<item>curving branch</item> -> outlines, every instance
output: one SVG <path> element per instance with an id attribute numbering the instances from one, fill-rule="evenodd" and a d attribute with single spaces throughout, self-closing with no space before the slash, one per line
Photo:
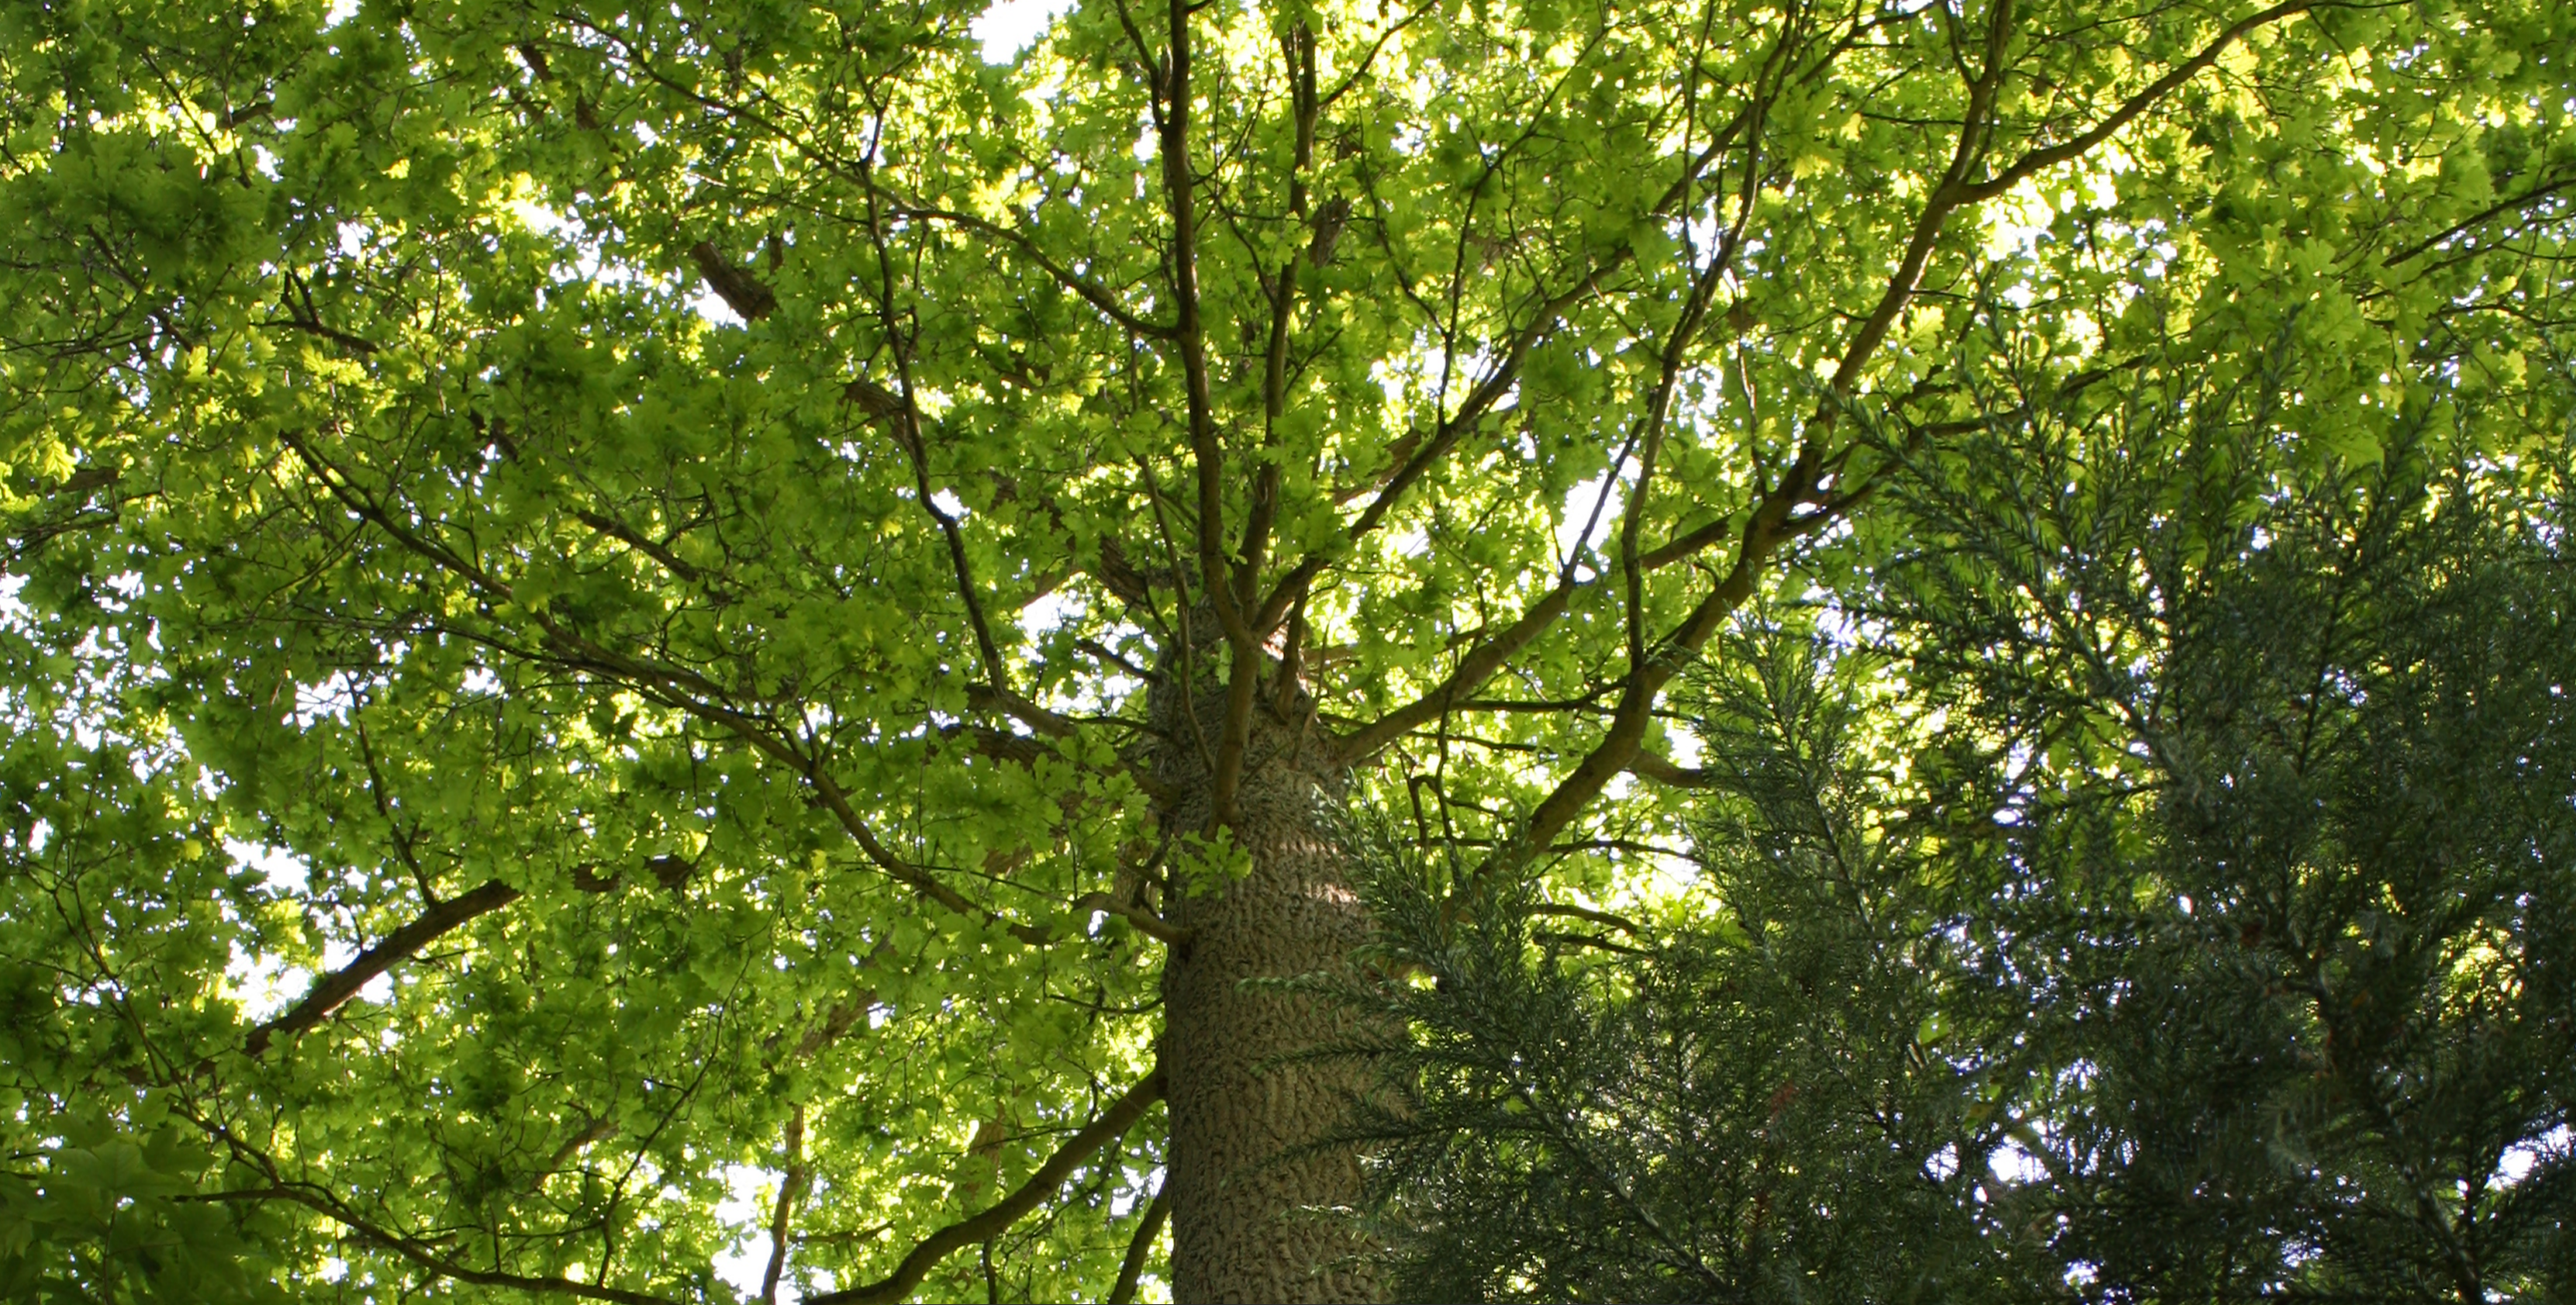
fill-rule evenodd
<path id="1" fill-rule="evenodd" d="M 2576 186 L 2576 173 L 2539 185 L 2496 203 L 2384 258 L 2383 265 L 2392 268 L 2420 256 L 2446 241 L 2463 234 L 2475 227 L 2507 212 L 2517 210 L 2557 193 Z"/>
<path id="2" fill-rule="evenodd" d="M 993 1239 L 1050 1197 L 1084 1161 L 1126 1133 L 1164 1093 L 1165 1078 L 1159 1061 L 1151 1072 L 1055 1152 L 1028 1180 L 999 1202 L 976 1215 L 944 1227 L 919 1243 L 887 1278 L 876 1283 L 805 1298 L 803 1305 L 873 1305 L 901 1300 L 910 1295 L 942 1259 L 960 1249 Z"/>
<path id="3" fill-rule="evenodd" d="M 281 1200 L 304 1206 L 347 1228 L 359 1239 L 382 1246 L 434 1276 L 472 1285 L 508 1288 L 529 1293 L 610 1302 L 614 1305 L 681 1305 L 670 1298 L 561 1277 L 529 1275 L 475 1268 L 447 1258 L 433 1244 L 405 1235 L 368 1220 L 332 1192 L 317 1185 L 282 1178 L 273 1159 L 239 1139 L 218 1123 L 183 1115 L 271 1178 L 270 1186 L 181 1195 L 175 1199 L 185 1202 L 227 1203 Z"/>
<path id="4" fill-rule="evenodd" d="M 1702 768 L 1685 768 L 1660 755 L 1641 748 L 1628 762 L 1628 772 L 1669 787 L 1688 789 L 1704 789 L 1717 787 L 1722 783 L 1714 774 Z"/>
<path id="5" fill-rule="evenodd" d="M 1363 762 L 1414 729 L 1446 713 L 1488 682 L 1510 659 L 1563 616 L 1580 584 L 1568 574 L 1515 622 L 1469 651 L 1447 678 L 1429 692 L 1345 737 L 1337 743 L 1340 757 L 1347 765 Z"/>
<path id="6" fill-rule="evenodd" d="M 1159 1187 L 1144 1211 L 1123 1257 L 1119 1274 L 1107 1301 L 1107 1305 L 1131 1305 L 1135 1298 L 1144 1265 L 1168 1216 L 1170 1203 L 1167 1185 Z"/>
<path id="7" fill-rule="evenodd" d="M 2255 30 L 2321 7 L 2317 0 L 2287 0 L 2231 24 L 2197 53 L 2125 101 L 2094 128 L 2064 142 L 2033 151 L 1988 180 L 1959 188 L 1962 198 L 1971 204 L 1999 195 L 2038 171 L 2082 157 L 2199 73 L 2214 65 L 2228 47 Z M 2325 5 L 2336 8 L 2376 8 L 2390 5 Z"/>

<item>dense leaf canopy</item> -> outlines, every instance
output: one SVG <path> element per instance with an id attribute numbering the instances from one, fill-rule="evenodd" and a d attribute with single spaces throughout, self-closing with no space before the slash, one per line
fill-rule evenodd
<path id="1" fill-rule="evenodd" d="M 1000 62 L 973 35 L 980 3 L 365 1 L 44 0 L 0 9 L 0 520 L 0 857 L 1 1275 L 133 1300 L 336 1290 L 349 1298 L 723 1300 L 718 1258 L 748 1255 L 744 1290 L 1088 1299 L 1155 1285 L 1165 1142 L 1158 1003 L 1176 897 L 1248 872 L 1233 809 L 1259 719 L 1305 717 L 1353 795 L 1466 856 L 1470 888 L 1547 906 L 1652 898 L 1698 781 L 1667 691 L 1801 557 L 1821 585 L 1865 585 L 1901 534 L 1872 505 L 1909 470 L 2035 413 L 2089 427 L 2156 397 L 2260 424 L 2290 479 L 2493 463 L 2566 439 L 2572 12 L 2552 0 L 2407 3 L 1575 1 L 1074 6 Z M 1174 672 L 1224 693 L 1158 731 L 1143 686 Z M 1152 758 L 1186 748 L 1209 780 L 1187 822 Z"/>

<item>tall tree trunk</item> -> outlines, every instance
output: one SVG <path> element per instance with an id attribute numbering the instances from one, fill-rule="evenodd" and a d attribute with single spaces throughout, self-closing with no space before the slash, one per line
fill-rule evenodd
<path id="1" fill-rule="evenodd" d="M 1189 893 L 1177 885 L 1168 912 L 1191 936 L 1169 961 L 1163 977 L 1174 1299 L 1180 1303 L 1373 1301 L 1378 1283 L 1355 1259 L 1365 1245 L 1335 1211 L 1352 1207 L 1361 1193 L 1360 1161 L 1351 1150 L 1292 1154 L 1332 1130 L 1365 1077 L 1354 1063 L 1286 1060 L 1337 1040 L 1346 1028 L 1342 1014 L 1309 999 L 1244 989 L 1245 980 L 1290 977 L 1343 967 L 1368 931 L 1338 813 L 1344 778 L 1303 694 L 1283 715 L 1266 694 L 1255 713 L 1238 794 L 1234 840 L 1250 857 L 1249 875 Z M 1175 834 L 1206 830 L 1222 694 L 1203 677 L 1222 647 L 1200 650 L 1201 690 L 1186 707 L 1171 666 L 1158 679 L 1151 705 L 1160 736 L 1156 770 L 1177 796 L 1162 817 Z"/>

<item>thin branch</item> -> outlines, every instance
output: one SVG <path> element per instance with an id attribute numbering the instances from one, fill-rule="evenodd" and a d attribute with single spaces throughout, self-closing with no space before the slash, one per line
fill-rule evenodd
<path id="1" fill-rule="evenodd" d="M 1016 938 L 1031 945 L 1046 945 L 1055 938 L 1049 929 L 1013 922 L 971 902 L 921 869 L 894 856 L 875 836 L 817 756 L 808 755 L 751 716 L 714 700 L 724 689 L 694 672 L 625 655 L 597 644 L 544 613 L 530 613 L 531 622 L 543 634 L 554 662 L 628 685 L 649 698 L 726 730 L 755 750 L 800 774 L 873 865 L 922 896 L 958 914 L 1002 925 Z M 501 601 L 515 601 L 510 586 L 466 558 L 404 526 L 295 435 L 280 436 L 337 500 L 411 551 Z"/>
<path id="2" fill-rule="evenodd" d="M 2505 212 L 2514 210 L 2558 192 L 2576 186 L 2576 175 L 2570 175 L 2499 202 L 2430 236 L 2386 257 L 2382 266 L 2392 267 L 2416 258 L 2438 245 Z"/>
<path id="3" fill-rule="evenodd" d="M 1338 754 L 1345 764 L 1361 763 L 1412 730 L 1440 716 L 1475 692 L 1519 652 L 1563 615 L 1580 585 L 1568 575 L 1511 625 L 1471 650 L 1440 685 L 1412 702 L 1389 713 L 1338 742 Z"/>
<path id="4" fill-rule="evenodd" d="M 1528 935 L 1533 942 L 1568 944 L 1639 957 L 1651 957 L 1652 953 L 1636 947 L 1614 942 L 1598 936 L 1559 931 L 1535 930 Z"/>
<path id="5" fill-rule="evenodd" d="M 201 1194 L 189 1199 L 219 1202 L 262 1200 L 283 1200 L 305 1206 L 350 1229 L 362 1240 L 380 1245 L 434 1275 L 473 1285 L 503 1287 L 532 1293 L 611 1302 L 617 1305 L 680 1305 L 670 1298 L 556 1277 L 542 1277 L 471 1268 L 436 1253 L 429 1244 L 394 1232 L 358 1216 L 347 1204 L 325 1190 L 309 1184 L 280 1181 L 268 1187 Z M 203 1124 L 232 1146 L 245 1151 L 251 1150 L 223 1129 Z M 273 1172 L 274 1163 L 261 1166 Z"/>
<path id="6" fill-rule="evenodd" d="M 806 1107 L 800 1103 L 794 1107 L 786 1127 L 784 1148 L 786 1163 L 770 1224 L 771 1253 L 765 1269 L 760 1299 L 764 1305 L 776 1305 L 778 1285 L 783 1272 L 790 1242 L 790 1221 L 795 1203 L 802 1198 L 810 1176 L 805 1160 Z"/>
<path id="7" fill-rule="evenodd" d="M 1580 583 L 1564 576 L 1530 611 L 1488 643 L 1477 646 L 1441 684 L 1417 700 L 1393 711 L 1347 736 L 1338 745 L 1340 757 L 1351 764 L 1367 760 L 1409 732 L 1453 709 L 1482 709 L 1470 697 L 1494 677 L 1511 658 L 1563 615 Z M 1648 572 L 1694 555 L 1726 537 L 1731 517 L 1665 544 L 1640 558 L 1640 566 Z"/>
<path id="8" fill-rule="evenodd" d="M 2179 65 L 2130 98 L 2093 129 L 2060 144 L 2036 150 L 1987 181 L 1960 187 L 1960 198 L 1969 203 L 1981 202 L 2000 194 L 2034 173 L 2081 157 L 2200 72 L 2213 65 L 2228 47 L 2255 29 L 2293 17 L 2317 7 L 2318 0 L 2288 0 L 2232 24 L 2190 59 Z M 2394 6 L 2358 5 L 2337 7 L 2369 8 Z"/>
<path id="9" fill-rule="evenodd" d="M 1120 902 L 1107 893 L 1093 892 L 1075 898 L 1071 904 L 1075 911 L 1095 911 L 1114 915 L 1127 920 L 1140 930 L 1161 941 L 1176 946 L 1188 939 L 1189 931 L 1173 926 L 1155 913 L 1139 905 Z"/>
<path id="10" fill-rule="evenodd" d="M 1643 933 L 1638 925 L 1623 916 L 1573 905 L 1541 903 L 1529 908 L 1529 914 L 1580 919 L 1619 930 L 1634 938 Z"/>
<path id="11" fill-rule="evenodd" d="M 939 221 L 1003 241 L 1060 285 L 1079 296 L 1123 329 L 1146 338 L 1169 341 L 1176 336 L 1176 327 L 1143 319 L 1118 303 L 1112 293 L 1051 260 L 1027 235 L 963 212 L 905 203 L 886 190 L 890 216 Z"/>

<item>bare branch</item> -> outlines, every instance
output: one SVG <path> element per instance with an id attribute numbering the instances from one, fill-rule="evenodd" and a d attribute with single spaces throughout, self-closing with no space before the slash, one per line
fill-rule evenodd
<path id="1" fill-rule="evenodd" d="M 782 1275 L 790 1241 L 790 1221 L 795 1203 L 802 1198 L 810 1177 L 805 1161 L 804 1144 L 806 1125 L 806 1107 L 801 1103 L 794 1107 L 787 1125 L 784 1145 L 786 1164 L 772 1214 L 770 1229 L 772 1248 L 764 1273 L 760 1299 L 764 1305 L 776 1305 L 778 1284 Z"/>
<path id="2" fill-rule="evenodd" d="M 1682 767 L 1659 755 L 1641 748 L 1628 762 L 1627 771 L 1658 783 L 1677 788 L 1698 789 L 1714 787 L 1719 781 L 1705 769 Z"/>
<path id="3" fill-rule="evenodd" d="M 296 1036 L 320 1024 L 370 981 L 418 953 L 436 939 L 481 916 L 508 906 L 523 896 L 521 891 L 495 880 L 462 895 L 432 903 L 426 911 L 336 971 L 319 979 L 304 997 L 286 1011 L 256 1027 L 244 1038 L 244 1054 L 260 1057 L 277 1036 Z"/>
<path id="4" fill-rule="evenodd" d="M 361 1216 L 337 1196 L 312 1184 L 280 1181 L 268 1187 L 207 1193 L 181 1198 L 208 1201 L 284 1200 L 305 1206 L 350 1229 L 357 1237 L 385 1248 L 438 1277 L 474 1285 L 501 1287 L 533 1293 L 611 1302 L 615 1305 L 680 1305 L 670 1298 L 552 1276 L 543 1277 L 472 1268 L 444 1257 L 431 1244 L 394 1232 Z M 250 1150 L 219 1127 L 200 1123 L 239 1151 Z M 274 1173 L 273 1161 L 261 1166 Z M 264 1162 L 268 1157 L 249 1152 Z"/>
<path id="5" fill-rule="evenodd" d="M 876 1283 L 806 1298 L 805 1305 L 873 1305 L 905 1299 L 945 1257 L 959 1249 L 993 1239 L 1050 1197 L 1080 1165 L 1108 1144 L 1123 1136 L 1163 1094 L 1165 1079 L 1160 1064 L 1101 1115 L 1061 1146 L 1028 1180 L 1001 1201 L 974 1216 L 942 1228 L 916 1246 L 889 1277 Z"/>
<path id="6" fill-rule="evenodd" d="M 1528 908 L 1531 915 L 1581 919 L 1615 929 L 1634 937 L 1642 935 L 1640 927 L 1627 918 L 1614 914 L 1573 905 L 1541 903 Z"/>
<path id="7" fill-rule="evenodd" d="M 1136 1230 L 1124 1255 L 1117 1280 L 1107 1299 L 1108 1305 L 1131 1305 L 1135 1298 L 1142 1270 L 1169 1212 L 1169 1197 L 1167 1187 L 1159 1187 L 1143 1212 Z"/>
<path id="8" fill-rule="evenodd" d="M 1413 702 L 1391 712 L 1338 742 L 1338 752 L 1345 764 L 1359 764 L 1419 726 L 1437 718 L 1474 693 L 1519 652 L 1565 613 L 1579 585 L 1569 574 L 1517 620 L 1490 639 L 1475 646 L 1441 684 Z"/>

